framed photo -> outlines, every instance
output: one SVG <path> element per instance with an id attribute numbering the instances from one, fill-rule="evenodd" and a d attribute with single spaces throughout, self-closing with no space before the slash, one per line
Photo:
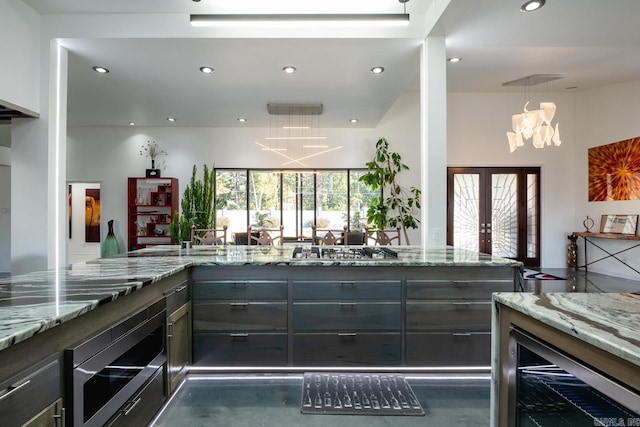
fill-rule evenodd
<path id="1" fill-rule="evenodd" d="M 638 215 L 602 215 L 601 220 L 600 233 L 607 233 L 631 235 L 636 235 Z"/>

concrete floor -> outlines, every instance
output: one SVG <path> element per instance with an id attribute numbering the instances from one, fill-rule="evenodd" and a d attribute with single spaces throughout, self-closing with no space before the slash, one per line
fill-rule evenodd
<path id="1" fill-rule="evenodd" d="M 241 427 L 272 426 L 277 427 L 342 425 L 351 427 L 404 426 L 485 426 L 489 424 L 490 401 L 490 380 L 488 375 L 465 376 L 404 374 L 427 414 L 422 416 L 303 415 L 300 410 L 302 395 L 302 374 L 263 375 L 190 375 L 156 419 L 152 425 L 160 427 L 180 427 L 219 426 Z M 567 280 L 525 280 L 524 287 L 526 292 L 640 292 L 640 281 L 617 278 L 596 273 L 588 273 L 583 270 L 541 268 L 542 272 L 565 278 Z"/>
<path id="2" fill-rule="evenodd" d="M 283 375 L 257 375 L 247 376 L 237 375 L 227 376 L 221 375 L 189 376 L 175 396 L 153 425 L 160 427 L 187 427 L 214 426 L 253 427 L 262 426 L 269 427 L 318 426 L 339 425 L 352 427 L 405 426 L 486 426 L 489 422 L 490 379 L 488 375 L 463 377 L 405 374 L 406 378 L 425 411 L 425 416 L 318 415 L 301 413 L 302 387 L 302 374 L 297 374 Z"/>

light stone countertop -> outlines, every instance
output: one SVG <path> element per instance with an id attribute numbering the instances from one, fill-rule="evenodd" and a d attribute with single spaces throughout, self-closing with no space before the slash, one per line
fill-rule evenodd
<path id="1" fill-rule="evenodd" d="M 71 265 L 67 268 L 24 274 L 0 279 L 0 350 L 7 348 L 36 334 L 40 333 L 153 283 L 168 277 L 192 266 L 241 265 L 266 265 L 290 267 L 303 266 L 339 266 L 360 267 L 383 266 L 387 267 L 410 266 L 504 266 L 518 268 L 522 266 L 520 262 L 450 247 L 427 248 L 416 246 L 389 247 L 399 253 L 398 259 L 361 259 L 357 260 L 341 259 L 292 259 L 294 245 L 276 246 L 243 246 L 227 245 L 194 247 L 190 249 L 181 249 L 177 246 L 165 246 L 145 249 L 109 258 L 103 258 Z"/>
<path id="2" fill-rule="evenodd" d="M 493 293 L 494 301 L 507 306 L 594 346 L 617 356 L 640 367 L 640 293 L 543 293 L 538 295 L 530 293 Z"/>

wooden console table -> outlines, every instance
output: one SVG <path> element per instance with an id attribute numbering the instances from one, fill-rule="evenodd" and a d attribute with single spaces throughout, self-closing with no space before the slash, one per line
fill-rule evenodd
<path id="1" fill-rule="evenodd" d="M 572 235 L 576 237 L 582 237 L 584 241 L 584 265 L 577 265 L 576 268 L 584 268 L 588 273 L 588 266 L 605 259 L 612 258 L 616 260 L 635 272 L 640 275 L 640 271 L 623 260 L 618 257 L 619 254 L 631 250 L 640 246 L 640 236 L 609 233 L 579 232 L 573 232 Z M 608 239 L 634 241 L 638 242 L 629 247 L 615 252 L 611 252 L 605 249 L 593 241 L 593 239 Z M 588 261 L 587 251 L 588 243 L 603 251 L 607 255 L 592 261 Z"/>

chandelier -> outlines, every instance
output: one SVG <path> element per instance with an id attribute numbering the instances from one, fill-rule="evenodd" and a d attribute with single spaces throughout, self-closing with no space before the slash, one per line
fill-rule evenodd
<path id="1" fill-rule="evenodd" d="M 556 110 L 556 105 L 552 102 L 540 102 L 540 109 L 536 110 L 527 110 L 529 102 L 527 101 L 524 107 L 524 112 L 512 115 L 512 126 L 513 132 L 507 132 L 510 152 L 514 152 L 519 147 L 524 145 L 524 140 L 532 139 L 532 143 L 535 148 L 542 148 L 546 145 L 551 145 L 552 141 L 555 146 L 559 146 L 561 142 L 559 130 L 559 125 L 556 121 L 555 128 L 551 123 L 554 118 Z"/>
<path id="2" fill-rule="evenodd" d="M 551 145 L 560 146 L 561 142 L 558 123 L 552 124 L 554 118 L 556 113 L 556 104 L 553 102 L 540 102 L 538 110 L 528 110 L 529 103 L 527 93 L 527 88 L 567 77 L 566 74 L 534 74 L 502 84 L 503 86 L 516 87 L 525 87 L 525 101 L 523 112 L 512 115 L 512 131 L 507 133 L 510 152 L 514 152 L 519 147 L 524 145 L 525 140 L 532 140 L 532 145 L 536 148 L 542 148 L 546 145 Z"/>

